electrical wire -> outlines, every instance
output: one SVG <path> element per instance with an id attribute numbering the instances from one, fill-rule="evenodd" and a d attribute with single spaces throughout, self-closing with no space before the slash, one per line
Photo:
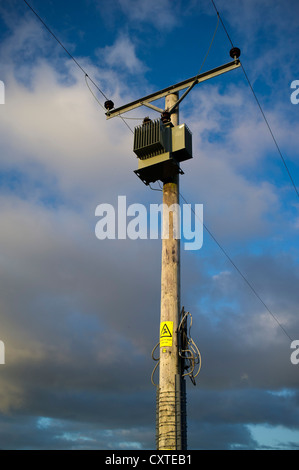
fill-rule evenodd
<path id="1" fill-rule="evenodd" d="M 298 197 L 299 197 L 299 193 L 292 176 L 275 137 L 268 120 L 263 110 L 259 100 L 255 92 L 244 67 L 240 61 L 242 70 L 255 99 L 258 106 L 269 131 L 279 154 L 291 182 Z M 205 229 L 213 239 L 218 246 L 246 283 L 255 295 L 260 301 L 285 334 L 288 338 L 292 341 L 291 337 L 283 326 L 265 303 L 252 285 L 247 279 L 231 258 L 226 251 L 219 243 L 204 223 L 203 225 Z M 234 45 L 230 35 L 222 19 L 219 11 L 216 5 L 214 0 L 211 0 L 211 2 L 221 23 L 229 41 L 232 47 L 234 47 Z M 184 200 L 183 196 L 181 196 Z"/>
<path id="2" fill-rule="evenodd" d="M 216 27 L 211 41 L 205 57 L 197 74 L 198 75 L 199 75 L 210 53 L 210 51 L 214 42 L 219 25 L 220 17 L 220 15 L 216 15 L 218 16 Z"/>
<path id="3" fill-rule="evenodd" d="M 299 193 L 293 178 L 281 150 L 275 137 L 271 127 L 259 100 L 255 92 L 244 67 L 241 61 L 240 61 L 243 72 L 246 80 L 249 86 L 258 106 L 264 120 L 268 129 L 282 161 L 289 178 L 296 193 L 299 199 Z M 215 4 L 214 0 L 211 0 L 211 2 L 221 23 L 229 41 L 232 47 L 234 47 L 234 45 L 230 35 L 222 19 L 218 9 Z"/>
<path id="4" fill-rule="evenodd" d="M 201 370 L 202 366 L 202 361 L 201 354 L 197 346 L 191 337 L 192 316 L 189 311 L 185 313 L 184 306 L 181 313 L 182 317 L 180 323 L 178 327 L 178 332 L 181 336 L 182 340 L 182 346 L 179 351 L 179 355 L 182 360 L 182 365 L 184 369 L 182 371 L 182 377 L 188 376 L 194 385 L 196 385 L 195 379 L 199 374 Z M 151 377 L 151 382 L 154 386 L 158 386 L 154 380 L 154 375 L 160 363 L 160 357 L 155 357 L 155 353 L 156 349 L 160 346 L 160 342 L 158 342 L 153 349 L 151 355 L 152 359 L 157 362 L 152 372 Z M 187 334 L 187 322 L 188 316 L 190 319 L 190 323 Z M 198 366 L 196 372 L 194 373 L 196 365 Z M 185 369 L 186 371 L 184 374 Z"/>
<path id="5" fill-rule="evenodd" d="M 242 70 L 255 99 L 273 140 L 287 173 L 296 193 L 299 199 L 299 193 L 293 178 L 283 155 L 266 116 L 250 81 L 244 67 L 242 63 L 241 64 Z M 85 70 L 69 51 L 67 49 L 39 15 L 28 2 L 27 0 L 23 0 L 24 2 L 48 31 L 57 42 L 80 69 L 84 74 L 91 82 L 93 84 L 106 100 L 108 100 L 107 96 L 87 73 Z M 213 43 L 215 38 L 218 27 L 220 21 L 231 45 L 234 47 L 233 42 L 223 21 L 218 9 L 215 4 L 214 0 L 211 0 L 213 6 L 216 12 L 218 19 L 216 28 L 211 42 L 207 53 L 200 69 L 201 70 L 208 56 Z M 132 133 L 135 133 L 120 114 L 119 116 L 123 121 Z M 194 85 L 193 83 L 187 92 L 191 91 Z M 92 93 L 98 102 L 102 107 L 104 109 L 102 105 L 93 93 Z M 90 86 L 88 87 L 91 92 Z M 198 74 L 201 72 L 199 70 Z"/>
<path id="6" fill-rule="evenodd" d="M 39 15 L 28 2 L 27 0 L 22 0 L 34 14 L 52 36 L 84 74 L 86 84 L 94 97 L 104 110 L 103 106 L 92 91 L 88 83 L 87 79 L 91 82 L 106 100 L 108 100 L 106 95 L 88 74 L 80 64 L 67 49 Z M 243 279 L 268 312 L 280 327 L 288 338 L 292 341 L 291 337 L 259 295 L 255 289 L 240 270 L 226 251 L 220 244 L 204 223 L 203 225 L 205 229 Z M 299 198 L 299 194 L 293 179 L 280 149 L 258 99 L 249 80 L 248 76 L 242 64 L 241 64 L 244 74 L 256 100 L 265 121 L 277 148 L 286 169 L 296 192 Z M 233 48 L 233 43 L 219 12 L 215 4 L 214 0 L 211 1 L 216 11 L 218 19 L 216 28 L 212 40 L 199 72 L 199 74 L 208 56 L 216 35 L 218 27 L 220 21 Z M 133 134 L 134 132 L 126 122 L 122 115 L 119 116 Z M 180 192 L 180 196 L 187 204 L 186 200 Z M 153 190 L 160 190 L 151 188 Z M 195 215 L 196 215 L 193 209 L 192 210 Z"/>
<path id="7" fill-rule="evenodd" d="M 85 78 L 86 85 L 87 85 L 90 91 L 100 106 L 105 110 L 105 109 L 101 103 L 92 91 L 87 81 L 87 78 L 92 83 L 105 99 L 107 101 L 109 100 L 108 99 L 104 92 L 101 89 L 96 83 L 88 74 L 86 71 L 74 57 L 63 44 L 59 39 L 48 26 L 45 22 L 40 16 L 28 2 L 27 0 L 23 0 L 24 2 L 33 13 L 57 42 L 63 49 L 71 59 L 78 67 L 84 74 Z M 134 132 L 121 115 L 119 116 L 131 132 L 134 133 Z"/>
<path id="8" fill-rule="evenodd" d="M 193 340 L 191 336 L 192 316 L 189 312 L 185 312 L 184 308 L 183 306 L 181 314 L 182 316 L 178 329 L 181 336 L 181 345 L 180 349 L 179 354 L 183 362 L 182 366 L 184 370 L 182 371 L 182 377 L 188 376 L 194 385 L 196 385 L 195 379 L 199 374 L 201 370 L 202 366 L 202 361 L 201 354 L 197 346 Z M 190 318 L 189 330 L 187 333 L 187 319 Z M 196 373 L 194 373 L 195 367 L 198 366 Z M 186 370 L 186 373 L 183 372 Z"/>
<path id="9" fill-rule="evenodd" d="M 293 340 L 287 331 L 280 322 L 277 317 L 273 313 L 268 306 L 263 300 L 254 287 L 248 280 L 241 270 L 236 264 L 228 253 L 218 241 L 211 231 L 209 229 L 205 223 L 200 219 L 190 204 L 191 209 L 195 216 L 199 219 L 203 226 L 206 231 L 210 236 L 219 248 L 235 269 L 253 293 L 262 304 L 267 311 L 270 315 L 275 321 L 284 333 L 290 340 L 292 342 Z M 180 197 L 183 199 L 186 204 L 189 204 L 185 197 L 179 192 Z M 161 188 L 160 182 L 158 182 L 160 186 Z"/>
<path id="10" fill-rule="evenodd" d="M 138 120 L 142 121 L 145 119 L 142 117 L 143 118 L 139 117 L 124 117 L 124 116 L 120 114 L 121 115 L 116 115 L 113 117 L 118 117 L 124 120 L 133 120 L 137 121 Z"/>
<path id="11" fill-rule="evenodd" d="M 263 300 L 256 290 L 233 260 L 226 250 L 222 246 L 206 225 L 198 216 L 192 207 L 190 206 L 193 213 L 203 225 L 206 231 L 210 236 L 229 261 L 241 277 L 257 298 L 262 304 L 284 333 L 290 340 L 292 343 L 293 339 L 292 338 L 278 319 Z M 188 204 L 187 200 L 184 197 L 181 193 L 179 193 L 181 198 Z"/>
<path id="12" fill-rule="evenodd" d="M 124 117 L 123 119 L 123 116 L 119 115 L 119 116 L 130 131 L 130 132 L 134 134 L 134 131 L 133 130 L 126 121 Z"/>
<path id="13" fill-rule="evenodd" d="M 228 32 L 223 21 L 219 12 L 215 4 L 214 0 L 211 0 L 212 3 L 214 8 L 215 8 L 216 13 L 220 21 L 227 36 L 230 42 L 232 47 L 234 47 L 234 45 Z"/>
<path id="14" fill-rule="evenodd" d="M 134 133 L 134 132 L 132 128 L 130 126 L 126 121 L 126 117 L 125 119 L 121 114 L 117 115 L 114 117 L 119 117 L 124 123 L 130 131 L 133 135 Z"/>
<path id="15" fill-rule="evenodd" d="M 74 57 L 66 48 L 58 38 L 48 26 L 40 16 L 27 1 L 28 0 L 23 0 L 24 2 L 34 14 L 47 30 L 57 42 L 64 50 L 67 54 L 74 62 L 84 74 L 84 75 L 88 77 L 89 79 L 102 95 L 106 100 L 108 100 L 107 96 L 104 93 L 99 87 L 87 73 L 77 60 Z"/>
<path id="16" fill-rule="evenodd" d="M 271 135 L 278 152 L 285 168 L 291 182 L 298 197 L 299 199 L 299 193 L 293 178 L 291 174 L 285 159 L 281 151 L 277 141 L 271 128 L 268 120 L 263 110 L 256 94 L 250 81 L 243 65 L 241 61 L 241 66 L 245 77 L 251 90 L 259 108 L 265 122 Z"/>
<path id="17" fill-rule="evenodd" d="M 159 365 L 160 361 L 160 357 L 156 358 L 154 355 L 155 351 L 158 347 L 160 344 L 160 342 L 159 341 L 153 349 L 151 355 L 153 360 L 157 362 L 157 363 L 154 368 L 151 375 L 151 383 L 155 386 L 157 387 L 159 385 L 154 382 L 154 376 L 155 372 L 157 369 Z"/>
<path id="18" fill-rule="evenodd" d="M 89 85 L 87 78 L 88 79 L 90 80 L 89 76 L 86 73 L 85 77 L 85 81 L 88 88 L 91 93 L 99 105 L 105 110 L 104 106 L 102 104 L 98 99 L 94 93 Z M 120 115 L 116 117 L 120 117 L 131 132 L 134 133 L 134 132 L 130 126 L 129 126 L 121 115 Z"/>
<path id="19" fill-rule="evenodd" d="M 124 119 L 127 120 L 142 120 L 143 122 L 144 118 L 145 117 L 124 117 L 123 114 L 118 114 L 120 115 L 116 115 L 115 117 L 119 117 Z"/>
<path id="20" fill-rule="evenodd" d="M 94 93 L 93 92 L 90 86 L 89 85 L 88 81 L 89 77 L 86 73 L 85 75 L 85 81 L 88 88 L 90 92 L 101 107 L 105 110 L 104 106 L 102 104 L 98 99 Z"/>
<path id="21" fill-rule="evenodd" d="M 206 54 L 200 68 L 194 81 L 189 87 L 177 101 L 170 109 L 169 112 L 171 113 L 176 109 L 186 96 L 187 96 L 197 83 L 197 77 L 199 76 L 202 69 L 208 57 L 213 44 L 215 39 L 219 24 L 219 22 L 220 18 L 218 14 L 218 18 L 216 27 L 211 41 Z"/>

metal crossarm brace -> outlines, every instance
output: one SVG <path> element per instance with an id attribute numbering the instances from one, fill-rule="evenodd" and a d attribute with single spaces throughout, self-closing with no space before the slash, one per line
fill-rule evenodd
<path id="1" fill-rule="evenodd" d="M 152 94 L 146 96 L 142 98 L 120 107 L 106 112 L 107 120 L 112 118 L 123 114 L 130 111 L 143 105 L 151 108 L 161 113 L 163 110 L 155 106 L 150 104 L 153 101 L 162 98 L 171 93 L 175 93 L 186 88 L 190 88 L 187 92 L 191 91 L 191 88 L 197 84 L 205 81 L 227 72 L 228 72 L 237 68 L 241 65 L 240 61 L 237 59 L 233 61 L 191 78 L 183 81 Z M 185 93 L 180 101 L 188 94 Z"/>

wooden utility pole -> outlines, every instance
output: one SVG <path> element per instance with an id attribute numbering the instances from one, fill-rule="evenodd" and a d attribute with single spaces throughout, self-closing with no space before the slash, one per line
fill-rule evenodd
<path id="1" fill-rule="evenodd" d="M 143 126 L 135 127 L 134 138 L 134 151 L 139 159 L 138 168 L 135 172 L 146 185 L 156 181 L 163 181 L 163 234 L 167 233 L 169 237 L 162 236 L 161 298 L 160 323 L 160 367 L 159 384 L 157 388 L 156 427 L 157 450 L 186 450 L 187 446 L 186 431 L 186 394 L 185 375 L 182 369 L 187 367 L 183 362 L 189 356 L 180 358 L 181 339 L 179 329 L 181 319 L 180 292 L 180 236 L 175 237 L 175 229 L 180 230 L 179 187 L 179 176 L 181 169 L 175 164 L 192 157 L 192 149 L 187 150 L 187 144 L 172 149 L 173 137 L 167 142 L 167 137 L 173 134 L 161 128 L 160 121 L 149 124 L 151 121 L 148 117 Z M 113 102 L 109 100 L 105 102 L 107 120 L 142 106 L 145 106 L 160 113 L 162 118 L 165 111 L 169 112 L 171 116 L 171 125 L 180 128 L 178 107 L 195 85 L 240 67 L 240 51 L 237 47 L 229 51 L 233 61 L 163 89 L 115 109 Z M 165 110 L 161 109 L 151 103 L 165 96 Z M 179 99 L 178 92 L 182 90 L 186 90 Z"/>
<path id="2" fill-rule="evenodd" d="M 162 245 L 161 290 L 160 333 L 160 362 L 159 385 L 157 392 L 157 450 L 181 450 L 181 434 L 180 403 L 181 399 L 180 380 L 181 375 L 180 364 L 178 330 L 180 315 L 180 239 L 175 237 L 175 225 L 180 222 L 176 220 L 178 213 L 175 209 L 179 208 L 179 173 L 163 183 L 163 206 L 170 209 L 163 211 L 163 235 L 168 234 L 168 237 L 163 236 Z M 168 94 L 165 101 L 165 109 L 171 109 L 178 99 L 178 94 Z M 171 116 L 171 121 L 174 126 L 179 125 L 179 113 L 177 107 Z"/>

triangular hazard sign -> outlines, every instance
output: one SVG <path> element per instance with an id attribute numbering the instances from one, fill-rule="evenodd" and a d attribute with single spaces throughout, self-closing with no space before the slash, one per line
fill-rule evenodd
<path id="1" fill-rule="evenodd" d="M 166 323 L 162 326 L 161 333 L 160 337 L 172 337 L 172 335 Z"/>

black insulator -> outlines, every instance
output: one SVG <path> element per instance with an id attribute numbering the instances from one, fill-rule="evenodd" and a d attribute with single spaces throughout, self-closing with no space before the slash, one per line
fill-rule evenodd
<path id="1" fill-rule="evenodd" d="M 145 117 L 143 120 L 143 125 L 142 123 L 143 126 L 147 125 L 153 121 L 148 117 Z"/>
<path id="2" fill-rule="evenodd" d="M 161 115 L 161 119 L 164 124 L 168 123 L 168 121 L 169 123 L 171 119 L 171 115 L 168 111 L 164 111 Z"/>
<path id="3" fill-rule="evenodd" d="M 241 54 L 241 50 L 239 48 L 235 47 L 233 47 L 230 51 L 230 55 L 233 59 L 237 58 L 237 59 L 239 58 Z"/>
<path id="4" fill-rule="evenodd" d="M 113 101 L 109 100 L 108 100 L 107 101 L 106 100 L 104 104 L 105 110 L 106 108 L 109 112 L 110 111 L 114 108 L 114 104 Z"/>

